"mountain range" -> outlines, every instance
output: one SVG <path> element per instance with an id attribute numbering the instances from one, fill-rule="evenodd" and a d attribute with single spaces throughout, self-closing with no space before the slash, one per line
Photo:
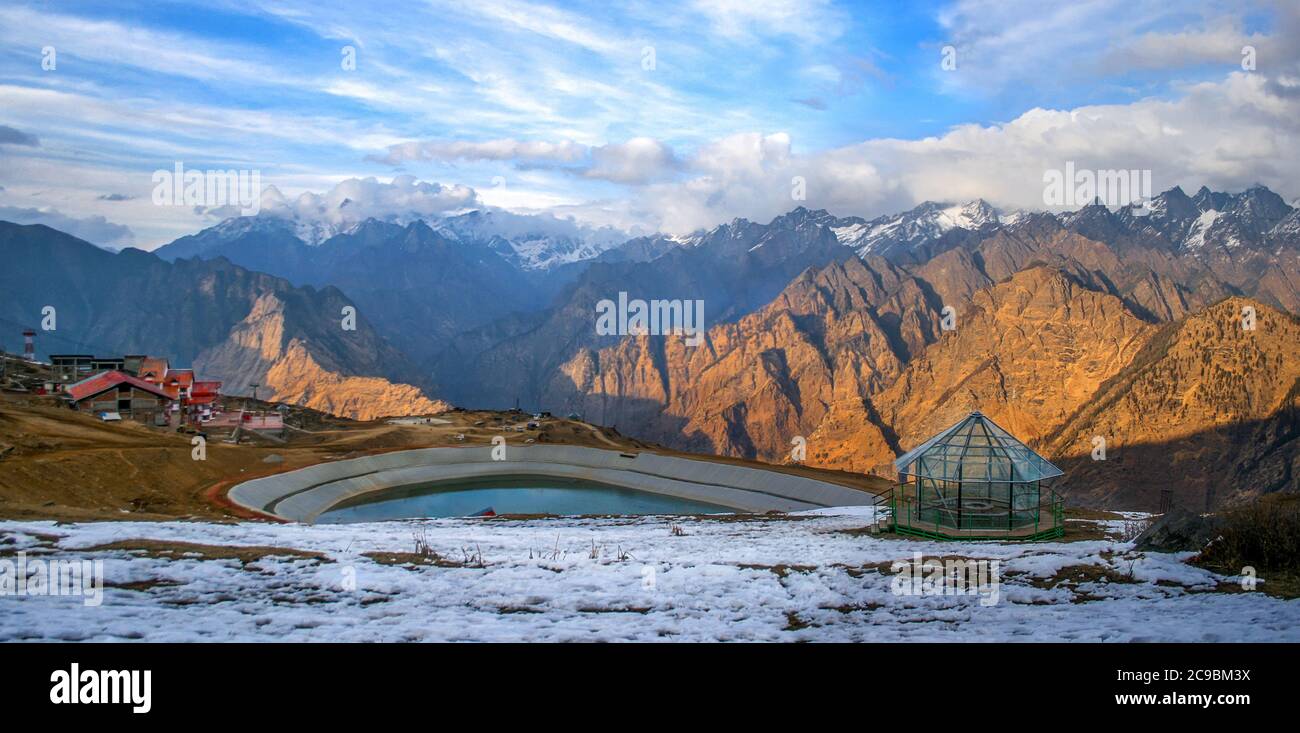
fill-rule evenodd
<path id="1" fill-rule="evenodd" d="M 1167 489 L 1181 505 L 1200 510 L 1256 494 L 1296 489 L 1300 470 L 1300 328 L 1300 212 L 1264 186 L 1237 193 L 1166 191 L 1142 206 L 1107 207 L 1097 202 L 1069 212 L 1000 212 L 986 202 L 922 203 L 909 211 L 868 220 L 799 207 L 765 224 L 740 219 L 685 236 L 656 235 L 614 242 L 608 232 L 558 234 L 523 217 L 481 211 L 428 220 L 358 222 L 342 231 L 324 231 L 267 215 L 232 219 L 148 253 L 132 249 L 113 255 L 49 230 L 3 225 L 0 246 L 28 257 L 2 277 L 33 288 L 5 291 L 0 316 L 28 324 L 44 293 L 69 287 L 76 337 L 117 351 L 169 349 L 241 387 L 274 382 L 278 397 L 367 415 L 426 411 L 437 400 L 473 407 L 523 406 L 567 412 L 673 447 L 784 462 L 796 435 L 807 439 L 807 463 L 888 474 L 891 459 L 973 409 L 979 409 L 1068 469 L 1062 487 L 1076 504 L 1154 509 Z M 707 327 L 702 345 L 689 347 L 681 336 L 601 336 L 593 328 L 596 303 L 622 292 L 633 298 L 703 300 Z M 336 313 L 354 303 L 361 317 L 357 331 L 338 333 Z M 135 294 L 135 307 L 118 304 L 100 292 Z M 373 402 L 359 396 L 372 389 L 386 397 Z"/>
<path id="2" fill-rule="evenodd" d="M 222 379 L 227 394 L 248 394 L 257 383 L 260 396 L 295 402 L 345 416 L 363 419 L 414 410 L 432 411 L 445 406 L 399 380 L 419 372 L 410 360 L 378 336 L 362 313 L 357 315 L 355 331 L 343 329 L 344 308 L 356 306 L 336 287 L 296 287 L 283 279 L 238 267 L 223 259 L 165 261 L 153 254 L 134 249 L 111 253 L 49 227 L 0 222 L 0 250 L 9 266 L 0 271 L 0 317 L 17 337 L 20 327 L 35 327 L 39 353 L 89 353 L 103 356 L 142 353 L 167 357 L 174 365 L 193 366 L 201 376 Z M 53 308 L 52 330 L 38 327 L 47 307 Z"/>

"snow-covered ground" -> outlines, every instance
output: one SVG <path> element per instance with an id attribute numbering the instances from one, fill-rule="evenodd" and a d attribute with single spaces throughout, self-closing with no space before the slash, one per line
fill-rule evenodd
<path id="1" fill-rule="evenodd" d="M 1182 555 L 1136 553 L 1119 541 L 1026 544 L 940 543 L 845 533 L 866 525 L 865 516 L 822 511 L 801 518 L 728 521 L 663 517 L 513 520 L 458 519 L 315 526 L 265 524 L 0 522 L 0 558 L 103 560 L 106 586 L 101 606 L 86 606 L 81 597 L 0 595 L 0 640 L 534 641 L 606 640 L 733 641 L 1300 641 L 1300 601 L 1282 601 L 1257 592 L 1212 592 L 1224 578 L 1185 564 Z M 1000 560 L 1001 580 L 995 604 L 978 595 L 895 595 L 891 561 L 911 559 L 916 551 L 927 557 L 961 556 Z M 168 559 L 123 551 L 86 552 L 95 545 L 139 539 L 207 544 L 287 547 L 323 553 L 327 560 L 278 557 L 242 562 L 188 557 Z M 445 558 L 456 561 L 481 554 L 483 567 L 402 566 L 377 562 L 363 552 L 413 552 L 417 534 Z M 1106 568 L 1112 580 L 1048 586 L 1043 580 L 1078 564 Z"/>

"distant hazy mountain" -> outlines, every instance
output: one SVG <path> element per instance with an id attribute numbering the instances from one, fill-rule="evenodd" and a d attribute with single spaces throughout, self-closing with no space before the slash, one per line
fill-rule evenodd
<path id="1" fill-rule="evenodd" d="M 560 266 L 594 258 L 626 241 L 627 235 L 612 229 L 595 229 L 548 217 L 520 215 L 507 212 L 476 210 L 459 215 L 447 217 L 429 224 L 454 240 L 491 249 L 522 270 L 549 270 Z"/>
<path id="2" fill-rule="evenodd" d="M 620 239 L 607 231 L 593 232 L 550 219 L 477 211 L 428 222 L 420 219 L 404 224 L 368 219 L 315 243 L 300 238 L 300 223 L 270 215 L 234 218 L 159 248 L 155 253 L 167 260 L 224 257 L 241 266 L 283 277 L 297 284 L 339 287 L 357 302 L 383 336 L 413 358 L 425 362 L 444 349 L 449 338 L 511 314 L 539 311 L 590 262 L 619 251 Z M 628 260 L 642 256 L 629 249 Z"/>
<path id="3" fill-rule="evenodd" d="M 432 365 L 439 393 L 454 402 L 499 406 L 512 405 L 516 397 L 535 405 L 559 366 L 580 349 L 615 342 L 618 337 L 598 336 L 593 328 L 596 302 L 627 292 L 628 298 L 703 300 L 707 323 L 731 321 L 765 304 L 803 270 L 854 256 L 812 212 L 799 208 L 764 225 L 740 219 L 699 234 L 688 246 L 669 246 L 667 239 L 635 240 L 622 250 L 628 256 L 621 260 L 604 256 L 591 264 L 560 293 L 548 310 L 506 318 L 458 336 Z M 659 251 L 659 256 L 648 259 L 639 256 Z"/>
<path id="4" fill-rule="evenodd" d="M 563 265 L 594 258 L 626 241 L 628 235 L 610 228 L 594 228 L 550 216 L 517 214 L 493 210 L 475 210 L 441 217 L 427 216 L 396 217 L 384 220 L 370 219 L 340 223 L 290 218 L 276 212 L 228 219 L 196 234 L 182 237 L 155 250 L 156 254 L 168 260 L 198 256 L 206 258 L 224 256 L 237 263 L 292 278 L 305 259 L 338 237 L 353 234 L 364 228 L 374 229 L 380 223 L 398 231 L 419 223 L 436 231 L 446 239 L 493 252 L 519 269 L 546 271 Z"/>
<path id="5" fill-rule="evenodd" d="M 242 267 L 283 277 L 297 284 L 307 283 L 315 268 L 315 250 L 302 239 L 291 221 L 278 217 L 258 216 L 254 217 L 233 217 L 192 235 L 185 236 L 154 250 L 154 254 L 167 261 L 192 258 L 213 259 L 223 257 Z"/>
<path id="6" fill-rule="evenodd" d="M 377 336 L 362 312 L 353 331 L 342 329 L 343 308 L 354 304 L 336 288 L 295 287 L 285 280 L 232 265 L 227 260 L 181 260 L 173 264 L 134 248 L 114 254 L 47 227 L 0 223 L 0 252 L 9 266 L 0 271 L 0 317 L 12 327 L 40 324 L 44 306 L 55 308 L 55 331 L 37 330 L 38 354 L 80 352 L 102 354 L 145 353 L 168 357 L 175 365 L 191 365 L 207 376 L 224 380 L 226 393 L 247 393 L 252 383 L 262 384 L 259 395 L 362 417 L 430 411 L 439 407 L 413 386 L 389 383 L 385 375 L 414 377 L 418 372 L 404 355 Z M 304 389 L 302 385 L 333 381 L 341 386 L 332 395 Z"/>

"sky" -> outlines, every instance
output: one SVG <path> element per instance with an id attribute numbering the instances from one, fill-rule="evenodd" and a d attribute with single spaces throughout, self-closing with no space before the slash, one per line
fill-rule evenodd
<path id="1" fill-rule="evenodd" d="M 1300 192 L 1300 3 L 1290 0 L 1089 1 L 970 0 L 842 3 L 825 0 L 713 0 L 545 3 L 522 1 L 368 3 L 307 0 L 83 3 L 6 1 L 0 8 L 0 220 L 51 225 L 100 245 L 151 249 L 232 215 L 230 207 L 156 203 L 155 172 L 176 169 L 257 171 L 263 213 L 301 217 L 433 215 L 490 206 L 629 233 L 685 233 L 742 217 L 764 221 L 799 205 L 870 218 L 930 200 L 958 202 L 980 197 L 1003 209 L 1043 208 L 1044 171 L 1061 169 L 1150 170 L 1154 188 L 1237 190 L 1262 182 L 1291 202 Z"/>

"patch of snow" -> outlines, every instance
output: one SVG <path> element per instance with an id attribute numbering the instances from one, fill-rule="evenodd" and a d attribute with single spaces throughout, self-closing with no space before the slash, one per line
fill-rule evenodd
<path id="1" fill-rule="evenodd" d="M 944 232 L 956 228 L 961 228 L 973 230 L 978 229 L 985 224 L 997 222 L 999 218 L 981 200 L 964 204 L 951 206 L 940 210 L 935 218 L 938 225 Z"/>
<path id="2" fill-rule="evenodd" d="M 485 246 L 500 244 L 495 249 L 513 252 L 509 258 L 522 270 L 547 270 L 562 265 L 593 258 L 626 242 L 629 235 L 609 228 L 594 229 L 569 220 L 547 215 L 527 215 L 495 210 L 476 210 L 463 214 L 429 221 L 430 225 L 446 236 L 458 241 Z"/>
<path id="3" fill-rule="evenodd" d="M 882 507 L 866 506 L 837 506 L 794 512 L 790 514 L 794 516 L 843 516 L 862 517 L 870 519 L 875 518 L 883 512 L 887 514 Z"/>
<path id="4" fill-rule="evenodd" d="M 860 240 L 869 229 L 868 224 L 855 222 L 845 226 L 835 227 L 831 227 L 831 230 L 842 244 L 851 245 Z"/>
<path id="5" fill-rule="evenodd" d="M 85 607 L 80 597 L 0 595 L 0 640 L 153 641 L 972 641 L 1300 641 L 1300 601 L 1283 601 L 1257 593 L 1206 593 L 1224 578 L 1184 563 L 1185 554 L 1137 553 L 1126 542 L 1096 541 L 1017 544 L 938 542 L 873 536 L 860 532 L 869 519 L 854 510 L 807 512 L 795 517 L 700 518 L 662 517 L 509 520 L 447 519 L 316 526 L 261 523 L 115 522 L 80 524 L 2 521 L 0 539 L 43 559 L 103 559 L 107 582 L 101 607 Z M 888 564 L 910 560 L 916 551 L 928 557 L 962 556 L 1000 561 L 999 601 L 983 606 L 979 596 L 895 596 Z M 165 560 L 120 550 L 88 552 L 92 546 L 131 539 L 223 545 L 284 547 L 323 553 L 325 562 L 286 555 L 248 563 L 190 556 Z M 417 535 L 451 561 L 481 553 L 483 567 L 396 566 L 375 561 L 363 553 L 412 551 Z M 1066 567 L 1100 565 L 1125 582 L 1088 582 L 1074 589 L 1045 582 Z M 56 536 L 51 545 L 37 535 Z"/>
<path id="6" fill-rule="evenodd" d="M 1194 250 L 1203 248 L 1208 233 L 1220 216 L 1220 212 L 1213 209 L 1204 210 L 1193 224 L 1183 244 L 1183 249 Z"/>

